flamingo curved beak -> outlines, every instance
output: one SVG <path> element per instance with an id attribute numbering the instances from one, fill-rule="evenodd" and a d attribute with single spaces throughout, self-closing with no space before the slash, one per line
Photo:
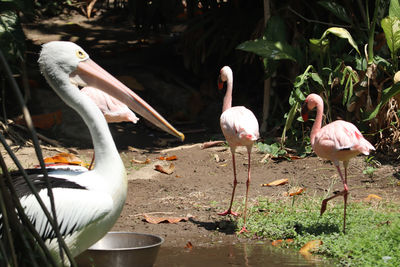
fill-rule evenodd
<path id="1" fill-rule="evenodd" d="M 220 90 L 223 89 L 224 83 L 221 78 L 221 76 L 218 76 L 218 83 L 217 81 L 218 85 L 218 89 Z"/>
<path id="2" fill-rule="evenodd" d="M 308 111 L 309 113 L 308 103 L 309 102 L 305 101 L 302 106 L 301 112 L 301 116 L 302 116 L 304 122 L 308 121 Z"/>
<path id="3" fill-rule="evenodd" d="M 145 101 L 117 79 L 102 68 L 91 59 L 88 59 L 79 63 L 77 69 L 70 75 L 70 79 L 81 86 L 91 86 L 99 89 L 121 101 L 131 109 L 161 129 L 170 134 L 175 136 L 183 141 L 185 137 L 184 134 L 178 131 L 153 108 Z"/>

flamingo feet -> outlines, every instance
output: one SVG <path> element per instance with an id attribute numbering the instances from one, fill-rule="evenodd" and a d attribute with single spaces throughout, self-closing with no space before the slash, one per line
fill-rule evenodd
<path id="1" fill-rule="evenodd" d="M 249 232 L 244 225 L 242 228 L 238 233 L 238 235 L 242 234 L 244 232 L 248 233 Z"/>
<path id="2" fill-rule="evenodd" d="M 328 200 L 326 199 L 325 198 L 322 202 L 321 206 L 320 215 L 321 217 L 326 210 L 327 206 L 327 204 Z"/>
<path id="3" fill-rule="evenodd" d="M 235 212 L 234 212 L 230 209 L 227 210 L 221 213 L 219 213 L 217 214 L 221 216 L 225 216 L 229 214 L 230 214 L 234 216 L 238 216 L 239 214 Z"/>
<path id="4" fill-rule="evenodd" d="M 336 193 L 332 196 L 323 200 L 321 205 L 320 216 L 324 215 L 323 214 L 326 210 L 327 206 L 327 202 L 332 199 L 342 195 L 346 198 L 349 193 L 348 190 L 344 190 Z"/>

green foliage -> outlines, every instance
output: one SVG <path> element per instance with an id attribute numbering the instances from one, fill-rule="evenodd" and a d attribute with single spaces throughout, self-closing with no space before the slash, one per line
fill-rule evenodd
<path id="1" fill-rule="evenodd" d="M 316 24 L 310 31 L 302 34 L 302 38 L 290 38 L 288 27 L 283 18 L 271 17 L 266 26 L 264 36 L 258 39 L 245 42 L 236 47 L 241 50 L 251 52 L 261 57 L 265 63 L 265 69 L 266 77 L 270 77 L 279 68 L 279 64 L 290 61 L 300 73 L 294 80 L 292 90 L 289 97 L 289 107 L 286 113 L 281 139 L 283 145 L 291 139 L 299 139 L 304 134 L 300 125 L 301 119 L 297 113 L 306 96 L 311 93 L 318 93 L 323 99 L 326 107 L 325 112 L 326 124 L 339 117 L 354 123 L 365 132 L 378 132 L 382 129 L 388 129 L 386 134 L 391 135 L 397 132 L 396 128 L 399 120 L 388 115 L 396 114 L 397 110 L 388 111 L 388 103 L 392 98 L 400 93 L 400 87 L 393 84 L 393 77 L 398 69 L 398 53 L 400 46 L 400 5 L 398 0 L 385 1 L 377 0 L 367 3 L 360 3 L 360 8 L 356 11 L 363 15 L 364 28 L 360 27 L 361 23 L 354 15 L 355 9 L 349 10 L 350 5 L 343 6 L 341 1 L 318 1 L 314 11 L 321 7 L 335 18 L 348 24 L 346 28 L 336 26 L 323 29 L 321 25 Z M 383 31 L 387 44 L 381 41 L 379 49 L 373 49 Z M 326 12 L 322 12 L 314 17 L 316 21 L 325 21 Z M 363 47 L 365 51 L 360 50 L 359 47 Z M 333 19 L 332 23 L 338 24 Z"/>
<path id="2" fill-rule="evenodd" d="M 395 17 L 400 18 L 400 5 L 399 1 L 390 1 L 389 12 L 389 17 Z"/>
<path id="3" fill-rule="evenodd" d="M 377 169 L 377 168 L 381 166 L 381 164 L 378 160 L 374 159 L 374 156 L 369 156 L 365 158 L 366 167 L 365 168 L 363 171 L 363 174 L 367 175 L 371 178 L 373 178 L 374 173 Z"/>
<path id="4" fill-rule="evenodd" d="M 347 23 L 351 23 L 351 19 L 347 13 L 345 8 L 337 3 L 333 1 L 323 0 L 325 1 L 318 1 L 317 4 L 323 7 L 338 18 L 343 21 Z"/>
<path id="5" fill-rule="evenodd" d="M 71 7 L 73 6 L 73 2 L 77 2 L 79 1 L 69 0 L 54 1 L 40 0 L 36 0 L 35 3 L 35 12 L 41 15 L 52 16 L 56 16 L 62 13 L 66 6 L 67 7 Z"/>
<path id="6" fill-rule="evenodd" d="M 237 49 L 245 51 L 254 53 L 264 58 L 275 60 L 281 60 L 286 59 L 290 60 L 295 61 L 295 56 L 292 47 L 285 43 L 277 42 L 270 41 L 265 39 L 257 39 L 255 40 L 247 41 L 237 46 Z"/>
<path id="7" fill-rule="evenodd" d="M 273 143 L 270 145 L 269 145 L 265 143 L 257 142 L 256 144 L 256 148 L 257 148 L 259 152 L 269 154 L 272 156 L 270 157 L 277 157 L 284 156 L 287 154 L 286 150 L 283 149 L 281 144 L 277 143 Z"/>
<path id="8" fill-rule="evenodd" d="M 376 168 L 372 166 L 368 166 L 363 170 L 363 174 L 367 175 L 371 178 L 373 177 L 374 173 L 376 170 Z"/>
<path id="9" fill-rule="evenodd" d="M 246 40 L 248 40 L 257 24 L 262 17 L 259 1 L 245 1 L 237 2 L 229 1 L 218 4 L 210 0 L 210 5 L 206 8 L 202 9 L 202 14 L 195 16 L 188 21 L 186 29 L 181 38 L 182 52 L 185 67 L 194 71 L 194 73 L 201 75 L 205 72 L 208 76 L 210 72 L 210 66 L 220 66 L 227 63 L 227 59 L 231 58 L 235 58 L 235 47 Z"/>
<path id="10" fill-rule="evenodd" d="M 400 93 L 400 84 L 398 83 L 390 87 L 383 90 L 381 100 L 376 106 L 374 110 L 368 114 L 369 113 L 366 113 L 366 117 L 364 120 L 368 121 L 376 117 L 378 113 L 385 104 L 394 96 Z"/>
<path id="11" fill-rule="evenodd" d="M 400 216 L 398 204 L 384 203 L 376 205 L 365 203 L 357 203 L 351 202 L 348 206 L 346 234 L 342 234 L 343 212 L 343 204 L 338 204 L 333 207 L 329 207 L 323 216 L 319 215 L 320 202 L 303 196 L 296 198 L 296 203 L 292 207 L 290 199 L 279 201 L 271 201 L 267 199 L 260 199 L 257 205 L 250 209 L 247 225 L 247 229 L 256 236 L 272 240 L 293 238 L 294 242 L 288 246 L 298 249 L 311 240 L 322 240 L 323 244 L 316 253 L 338 261 L 344 266 L 396 266 L 400 259 L 399 251 L 400 247 Z M 239 222 L 238 228 L 242 227 Z"/>
<path id="12" fill-rule="evenodd" d="M 400 47 L 400 22 L 399 18 L 395 17 L 387 17 L 383 19 L 382 18 L 381 24 L 383 31 L 384 31 L 388 46 L 392 54 L 396 54 L 398 50 Z"/>
<path id="13" fill-rule="evenodd" d="M 389 50 L 390 49 L 392 61 L 394 64 L 395 69 L 397 70 L 397 54 L 398 50 L 400 47 L 400 19 L 397 17 L 392 17 L 391 16 L 384 18 L 381 22 L 381 26 L 385 34 L 386 39 Z"/>
<path id="14" fill-rule="evenodd" d="M 347 39 L 348 43 L 355 48 L 358 53 L 360 54 L 357 44 L 356 44 L 351 35 L 346 29 L 338 27 L 331 27 L 326 30 L 323 34 L 320 39 L 310 39 L 310 43 L 317 46 L 322 46 L 320 45 L 324 44 L 324 46 L 329 45 L 329 41 L 327 38 L 328 34 L 332 34 L 337 36 L 338 37 L 343 39 Z"/>
<path id="15" fill-rule="evenodd" d="M 275 70 L 276 72 L 276 66 L 275 62 L 282 60 L 289 60 L 295 62 L 302 62 L 302 59 L 300 50 L 289 45 L 287 41 L 287 31 L 284 20 L 277 16 L 273 16 L 268 20 L 264 34 L 262 37 L 257 39 L 244 42 L 238 45 L 236 49 L 256 54 L 264 59 L 264 65 L 265 69 L 266 77 L 270 77 Z"/>
<path id="16" fill-rule="evenodd" d="M 4 54 L 7 60 L 13 63 L 12 67 L 16 68 L 17 62 L 23 60 L 25 51 L 25 36 L 22 30 L 17 12 L 18 11 L 12 10 L 3 10 L 0 14 L 0 48 Z"/>

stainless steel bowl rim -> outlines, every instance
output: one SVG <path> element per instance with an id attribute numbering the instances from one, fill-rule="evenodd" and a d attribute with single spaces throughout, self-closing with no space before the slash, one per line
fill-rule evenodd
<path id="1" fill-rule="evenodd" d="M 146 246 L 135 247 L 125 248 L 112 248 L 104 249 L 88 248 L 88 250 L 93 251 L 106 251 L 104 250 L 111 251 L 123 251 L 134 250 L 150 248 L 154 247 L 159 246 L 164 242 L 164 238 L 160 236 L 151 234 L 134 232 L 109 232 L 106 234 L 133 234 L 150 236 L 155 237 L 160 239 L 160 242 L 158 242 L 154 244 Z"/>

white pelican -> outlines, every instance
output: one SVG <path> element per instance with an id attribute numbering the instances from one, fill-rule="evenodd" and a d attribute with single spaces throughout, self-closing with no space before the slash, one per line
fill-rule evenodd
<path id="1" fill-rule="evenodd" d="M 127 180 L 124 166 L 111 135 L 106 121 L 100 110 L 89 97 L 79 91 L 79 87 L 91 86 L 100 89 L 118 99 L 139 114 L 165 131 L 184 140 L 184 135 L 179 132 L 149 105 L 115 78 L 91 60 L 86 52 L 76 44 L 69 42 L 54 41 L 43 45 L 38 62 L 42 73 L 50 85 L 61 98 L 67 104 L 77 111 L 83 119 L 88 127 L 92 137 L 97 163 L 92 171 L 71 167 L 47 169 L 53 190 L 58 223 L 63 237 L 73 256 L 78 255 L 104 236 L 114 224 L 119 216 L 125 202 L 127 191 Z M 36 199 L 31 193 L 22 177 L 14 176 L 14 181 L 22 205 L 26 213 L 54 256 L 60 261 L 56 236 Z M 50 211 L 50 205 L 44 180 L 40 170 L 27 170 L 41 197 Z"/>

